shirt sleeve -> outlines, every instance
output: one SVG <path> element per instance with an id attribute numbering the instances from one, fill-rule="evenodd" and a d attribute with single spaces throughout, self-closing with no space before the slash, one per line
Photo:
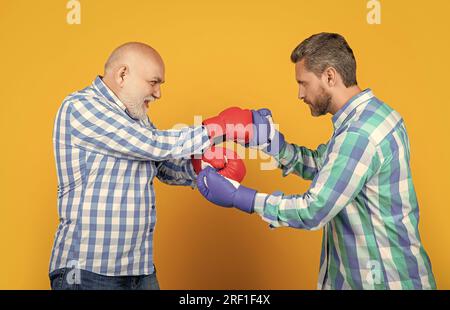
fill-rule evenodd
<path id="1" fill-rule="evenodd" d="M 120 158 L 145 161 L 149 160 L 156 161 L 161 161 L 169 159 L 187 158 L 194 154 L 201 154 L 210 144 L 206 129 L 202 126 L 185 127 L 178 130 L 158 130 L 154 128 L 148 128 L 108 107 L 104 103 L 88 100 L 84 98 L 73 101 L 69 110 L 70 115 L 69 119 L 72 145 L 86 150 Z"/>
<path id="2" fill-rule="evenodd" d="M 312 150 L 305 147 L 287 143 L 279 155 L 275 157 L 275 158 L 283 172 L 283 176 L 286 176 L 292 173 L 301 177 L 307 180 L 313 180 L 323 163 L 327 148 L 326 144 L 320 144 L 316 150 Z"/>
<path id="3" fill-rule="evenodd" d="M 320 229 L 353 200 L 365 184 L 378 169 L 380 165 L 379 156 L 373 143 L 365 135 L 355 132 L 347 131 L 332 139 L 325 155 L 325 163 L 315 176 L 311 185 L 307 192 L 301 195 L 286 195 L 280 192 L 276 192 L 272 194 L 257 194 L 254 204 L 255 212 L 274 227 L 288 226 L 301 229 L 314 230 Z"/>
<path id="4" fill-rule="evenodd" d="M 157 163 L 158 172 L 156 177 L 161 181 L 170 185 L 177 185 L 190 186 L 195 189 L 196 185 L 196 180 L 197 176 L 193 168 L 191 159 L 174 159 L 172 160 L 168 160 Z"/>

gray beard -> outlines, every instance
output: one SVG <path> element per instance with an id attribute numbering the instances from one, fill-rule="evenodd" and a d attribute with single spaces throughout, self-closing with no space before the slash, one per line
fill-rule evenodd
<path id="1" fill-rule="evenodd" d="M 146 110 L 144 108 L 142 104 L 128 104 L 127 110 L 129 114 L 133 119 L 142 120 L 146 120 L 147 118 Z"/>

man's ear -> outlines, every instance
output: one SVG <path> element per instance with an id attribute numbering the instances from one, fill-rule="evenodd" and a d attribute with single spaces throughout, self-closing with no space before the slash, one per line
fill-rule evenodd
<path id="1" fill-rule="evenodd" d="M 116 72 L 115 77 L 116 83 L 121 87 L 123 87 L 125 80 L 129 72 L 128 66 L 124 65 L 121 65 Z"/>
<path id="2" fill-rule="evenodd" d="M 337 79 L 338 77 L 336 69 L 332 67 L 328 67 L 324 72 L 322 76 L 323 76 L 324 81 L 328 87 L 334 87 L 337 83 Z"/>

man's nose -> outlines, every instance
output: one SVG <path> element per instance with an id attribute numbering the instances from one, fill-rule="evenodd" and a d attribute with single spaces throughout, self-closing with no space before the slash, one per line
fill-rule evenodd
<path id="1" fill-rule="evenodd" d="M 161 90 L 159 86 L 154 90 L 154 91 L 152 95 L 157 99 L 160 99 L 161 97 Z"/>
<path id="2" fill-rule="evenodd" d="M 304 100 L 305 97 L 305 93 L 302 87 L 299 87 L 298 97 L 300 100 Z"/>

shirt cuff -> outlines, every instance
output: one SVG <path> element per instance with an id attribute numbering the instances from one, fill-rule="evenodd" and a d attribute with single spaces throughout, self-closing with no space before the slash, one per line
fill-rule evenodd
<path id="1" fill-rule="evenodd" d="M 187 172 L 187 173 L 189 177 L 192 181 L 190 185 L 193 189 L 197 187 L 196 181 L 197 177 L 197 175 L 195 171 L 192 163 L 192 159 L 189 159 L 186 166 Z"/>
<path id="2" fill-rule="evenodd" d="M 285 147 L 283 149 L 278 156 L 274 158 L 279 162 L 279 167 L 282 168 L 283 172 L 282 173 L 283 177 L 287 176 L 288 175 L 294 170 L 294 165 L 292 164 L 296 162 L 296 158 L 298 155 L 296 152 L 295 148 L 292 144 L 286 143 Z"/>
<path id="3" fill-rule="evenodd" d="M 207 128 L 203 125 L 201 127 L 200 125 L 202 132 L 202 144 L 203 142 L 201 153 L 198 154 L 202 155 L 207 149 L 209 149 L 212 145 L 208 132 Z"/>
<path id="4" fill-rule="evenodd" d="M 291 163 L 295 155 L 295 151 L 293 145 L 286 143 L 285 147 L 283 149 L 277 157 L 276 159 L 284 166 L 286 166 Z"/>
<path id="5" fill-rule="evenodd" d="M 255 197 L 254 204 L 254 212 L 262 216 L 264 215 L 264 211 L 265 203 L 269 195 L 267 194 L 261 193 L 257 193 Z"/>

